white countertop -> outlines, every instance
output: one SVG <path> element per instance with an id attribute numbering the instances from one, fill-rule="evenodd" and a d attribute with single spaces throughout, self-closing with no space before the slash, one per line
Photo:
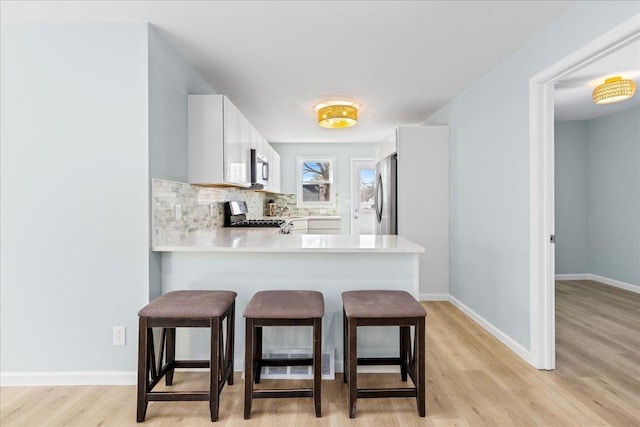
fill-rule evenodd
<path id="1" fill-rule="evenodd" d="M 186 239 L 170 245 L 158 246 L 153 246 L 152 250 L 156 252 L 276 252 L 288 253 L 297 252 L 322 253 L 424 253 L 424 248 L 410 241 L 396 235 L 364 235 L 356 236 L 335 234 L 331 235 L 297 234 L 282 235 L 278 233 L 279 229 L 260 229 L 245 228 L 241 230 L 221 228 L 217 231 Z"/>

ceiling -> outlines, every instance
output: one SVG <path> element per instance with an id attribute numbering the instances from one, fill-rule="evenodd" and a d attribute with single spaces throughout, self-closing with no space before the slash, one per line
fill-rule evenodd
<path id="1" fill-rule="evenodd" d="M 611 53 L 605 57 L 585 67 L 556 83 L 554 94 L 555 117 L 556 121 L 577 121 L 590 120 L 640 105 L 640 40 L 635 41 Z M 620 76 L 626 79 L 634 80 L 637 90 L 636 94 L 629 100 L 617 103 L 604 105 L 597 105 L 593 103 L 591 95 L 595 87 L 603 83 L 605 79 L 614 76 Z"/>
<path id="2" fill-rule="evenodd" d="M 0 13 L 5 21 L 50 21 L 151 22 L 159 32 L 200 74 L 216 92 L 227 95 L 269 142 L 378 142 L 383 140 L 399 125 L 418 125 L 503 61 L 574 5 L 574 1 L 123 1 L 32 1 L 24 2 L 2 1 Z M 335 96 L 360 103 L 360 119 L 356 127 L 345 129 L 325 129 L 317 126 L 314 104 Z"/>

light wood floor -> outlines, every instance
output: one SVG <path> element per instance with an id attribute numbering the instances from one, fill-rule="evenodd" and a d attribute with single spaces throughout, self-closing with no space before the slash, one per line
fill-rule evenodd
<path id="1" fill-rule="evenodd" d="M 237 373 L 235 385 L 225 388 L 222 395 L 219 426 L 339 426 L 346 425 L 369 426 L 557 426 L 635 426 L 640 426 L 640 295 L 589 282 L 557 282 L 557 370 L 548 372 L 533 369 L 449 303 L 443 302 L 423 303 L 427 310 L 427 418 L 418 418 L 414 399 L 362 399 L 358 401 L 357 419 L 348 419 L 346 389 L 339 374 L 335 381 L 323 381 L 323 418 L 314 418 L 311 399 L 255 400 L 251 420 L 243 421 L 243 385 Z M 1 426 L 114 426 L 135 425 L 135 386 L 0 388 Z M 207 404 L 203 402 L 151 402 L 144 426 L 211 426 Z M 175 387 L 206 389 L 206 373 L 177 373 Z M 397 386 L 399 375 L 381 374 L 364 374 L 358 377 L 362 384 Z"/>

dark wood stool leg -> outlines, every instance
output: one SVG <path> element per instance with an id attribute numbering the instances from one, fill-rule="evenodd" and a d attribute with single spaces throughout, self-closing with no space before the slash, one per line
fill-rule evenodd
<path id="1" fill-rule="evenodd" d="M 149 373 L 149 368 L 148 363 L 149 359 L 148 352 L 148 336 L 147 317 L 139 317 L 139 324 L 138 368 L 137 391 L 137 422 L 141 422 L 145 419 L 148 402 L 147 401 L 147 393 Z"/>
<path id="2" fill-rule="evenodd" d="M 235 301 L 232 305 L 230 314 L 227 318 L 227 355 L 230 366 L 230 374 L 228 380 L 228 385 L 233 385 L 234 381 L 234 342 L 235 320 Z"/>
<path id="3" fill-rule="evenodd" d="M 254 346 L 255 346 L 254 359 L 254 369 L 255 383 L 258 384 L 260 383 L 261 372 L 262 368 L 262 364 L 263 336 L 263 327 L 255 327 Z"/>
<path id="4" fill-rule="evenodd" d="M 211 415 L 211 421 L 214 422 L 217 420 L 219 412 L 219 389 L 220 367 L 220 344 L 221 340 L 220 331 L 220 324 L 221 320 L 219 317 L 211 318 L 211 324 L 210 328 L 211 334 L 210 357 L 209 367 L 210 369 L 209 402 Z"/>
<path id="5" fill-rule="evenodd" d="M 417 397 L 418 411 L 421 418 L 426 416 L 425 369 L 426 371 L 425 360 L 426 345 L 425 340 L 425 318 L 418 318 L 415 332 L 416 350 L 416 365 L 414 369 L 417 382 L 416 386 L 417 390 Z"/>
<path id="6" fill-rule="evenodd" d="M 252 404 L 254 369 L 254 363 L 253 359 L 254 351 L 254 344 L 253 340 L 254 332 L 253 319 L 249 318 L 246 318 L 245 345 L 245 356 L 244 360 L 245 368 L 244 414 L 244 419 L 250 419 L 251 408 Z"/>
<path id="7" fill-rule="evenodd" d="M 357 392 L 357 319 L 351 317 L 347 318 L 348 326 L 348 335 L 349 367 L 348 381 L 349 393 L 349 417 L 354 419 L 356 414 Z"/>
<path id="8" fill-rule="evenodd" d="M 223 379 L 226 381 L 225 373 L 227 372 L 226 367 L 226 362 L 224 350 L 225 348 L 223 322 L 224 318 L 221 317 L 218 321 L 218 378 L 218 391 L 222 394 L 222 387 L 221 387 Z"/>
<path id="9" fill-rule="evenodd" d="M 347 323 L 346 314 L 343 308 L 343 383 L 348 383 L 348 374 L 347 353 L 348 349 L 347 340 Z"/>
<path id="10" fill-rule="evenodd" d="M 166 328 L 166 361 L 169 367 L 170 367 L 166 374 L 166 385 L 171 387 L 173 380 L 175 369 L 175 352 L 176 328 Z"/>
<path id="11" fill-rule="evenodd" d="M 314 318 L 313 333 L 313 372 L 314 379 L 313 390 L 315 411 L 316 417 L 321 417 L 321 390 L 322 368 L 322 318 Z"/>
<path id="12" fill-rule="evenodd" d="M 407 382 L 407 368 L 410 361 L 410 347 L 411 343 L 410 328 L 409 326 L 400 326 L 400 340 L 401 378 L 403 382 Z"/>

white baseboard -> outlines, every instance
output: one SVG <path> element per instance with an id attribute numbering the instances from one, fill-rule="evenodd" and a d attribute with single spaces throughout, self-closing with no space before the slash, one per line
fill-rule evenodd
<path id="1" fill-rule="evenodd" d="M 593 274 L 589 274 L 591 280 L 622 289 L 636 293 L 640 293 L 640 286 L 620 281 Z"/>
<path id="2" fill-rule="evenodd" d="M 528 363 L 531 364 L 531 358 L 530 351 L 525 348 L 507 335 L 491 323 L 451 295 L 449 297 L 452 304 L 468 316 L 512 351 Z"/>
<path id="3" fill-rule="evenodd" d="M 593 274 L 556 274 L 555 279 L 559 281 L 566 280 L 591 280 L 614 287 L 626 290 L 632 292 L 636 293 L 640 293 L 640 286 L 616 280 Z"/>
<path id="4" fill-rule="evenodd" d="M 450 295 L 448 294 L 419 294 L 419 301 L 449 301 Z"/>
<path id="5" fill-rule="evenodd" d="M 135 385 L 137 382 L 137 375 L 135 371 L 80 371 L 76 372 L 28 372 L 0 373 L 0 386 L 5 387 L 34 386 L 66 386 L 89 385 Z"/>
<path id="6" fill-rule="evenodd" d="M 555 276 L 555 280 L 560 281 L 581 280 L 589 280 L 589 274 L 556 274 Z"/>

